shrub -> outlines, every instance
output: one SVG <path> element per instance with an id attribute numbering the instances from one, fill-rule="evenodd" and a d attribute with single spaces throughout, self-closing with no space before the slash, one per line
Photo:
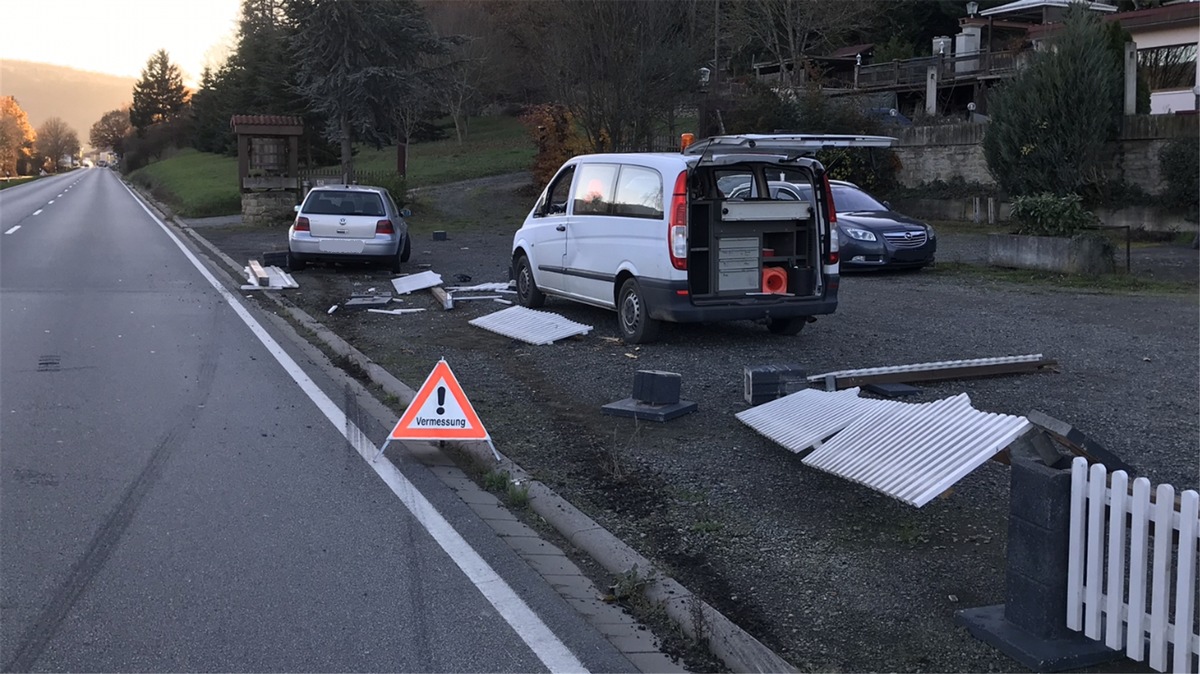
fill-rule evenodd
<path id="1" fill-rule="evenodd" d="M 1097 224 L 1098 220 L 1094 214 L 1084 208 L 1081 197 L 1077 195 L 1058 196 L 1048 193 L 1043 193 L 1038 195 L 1016 197 L 1012 203 L 1012 217 L 1018 224 L 1017 234 L 1040 236 L 1074 236 Z"/>
<path id="2" fill-rule="evenodd" d="M 385 188 L 390 194 L 398 207 L 402 208 L 409 203 L 409 197 L 407 187 L 406 178 L 395 172 L 389 172 L 380 177 L 373 179 L 377 186 Z"/>
<path id="3" fill-rule="evenodd" d="M 1194 219 L 1200 206 L 1200 138 L 1183 138 L 1170 141 L 1160 151 L 1158 157 L 1164 186 L 1161 195 L 1166 204 L 1173 207 L 1186 208 Z"/>
<path id="4" fill-rule="evenodd" d="M 521 121 L 527 126 L 537 148 L 532 169 L 534 185 L 546 185 L 561 165 L 572 157 L 583 152 L 586 142 L 576 128 L 573 116 L 565 106 L 554 104 L 531 105 L 521 117 Z"/>

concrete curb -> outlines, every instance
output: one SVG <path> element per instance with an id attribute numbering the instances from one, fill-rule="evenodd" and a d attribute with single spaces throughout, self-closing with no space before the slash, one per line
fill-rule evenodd
<path id="1" fill-rule="evenodd" d="M 636 568 L 639 577 L 647 581 L 643 591 L 645 599 L 662 605 L 667 615 L 692 639 L 707 644 L 711 652 L 733 672 L 795 672 L 799 671 L 729 619 L 674 580 L 656 572 L 653 563 L 608 531 L 501 453 L 501 461 L 497 464 L 489 446 L 481 441 L 459 445 L 465 452 L 483 465 L 496 465 L 509 473 L 510 478 L 528 486 L 530 508 L 565 538 L 612 574 L 626 574 Z M 360 368 L 372 382 L 407 405 L 416 396 L 413 390 L 306 313 L 274 293 L 264 294 L 335 352 Z M 236 278 L 240 278 L 243 266 L 227 256 L 176 216 L 172 215 L 168 219 L 231 268 Z M 135 187 L 150 204 L 158 206 Z"/>

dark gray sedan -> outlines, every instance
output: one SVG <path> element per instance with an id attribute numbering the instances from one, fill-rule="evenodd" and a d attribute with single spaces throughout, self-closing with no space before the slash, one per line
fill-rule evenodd
<path id="1" fill-rule="evenodd" d="M 855 270 L 878 268 L 922 268 L 934 262 L 937 241 L 934 229 L 927 224 L 891 210 L 887 204 L 879 201 L 853 184 L 842 181 L 829 181 L 836 210 L 839 239 L 839 254 L 842 269 Z"/>

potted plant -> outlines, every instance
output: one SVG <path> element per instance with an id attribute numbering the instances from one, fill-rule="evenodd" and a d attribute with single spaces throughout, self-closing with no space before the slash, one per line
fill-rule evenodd
<path id="1" fill-rule="evenodd" d="M 1014 234 L 993 234 L 989 236 L 988 263 L 994 266 L 1094 275 L 1110 273 L 1114 270 L 1114 247 L 1107 237 L 1095 230 L 1099 222 L 1097 217 L 1082 205 L 1082 199 L 1076 194 L 1061 196 L 1044 193 L 1016 198 L 1012 201 L 1012 217 L 1018 226 Z"/>

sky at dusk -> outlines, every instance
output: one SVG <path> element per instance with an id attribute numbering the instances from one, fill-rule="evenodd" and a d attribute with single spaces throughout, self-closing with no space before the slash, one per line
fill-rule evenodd
<path id="1" fill-rule="evenodd" d="M 21 60 L 47 63 L 137 79 L 153 52 L 166 48 L 172 61 L 183 70 L 185 85 L 197 86 L 204 65 L 218 65 L 231 46 L 240 2 L 236 0 L 4 0 L 4 28 L 0 37 L 0 60 Z"/>

